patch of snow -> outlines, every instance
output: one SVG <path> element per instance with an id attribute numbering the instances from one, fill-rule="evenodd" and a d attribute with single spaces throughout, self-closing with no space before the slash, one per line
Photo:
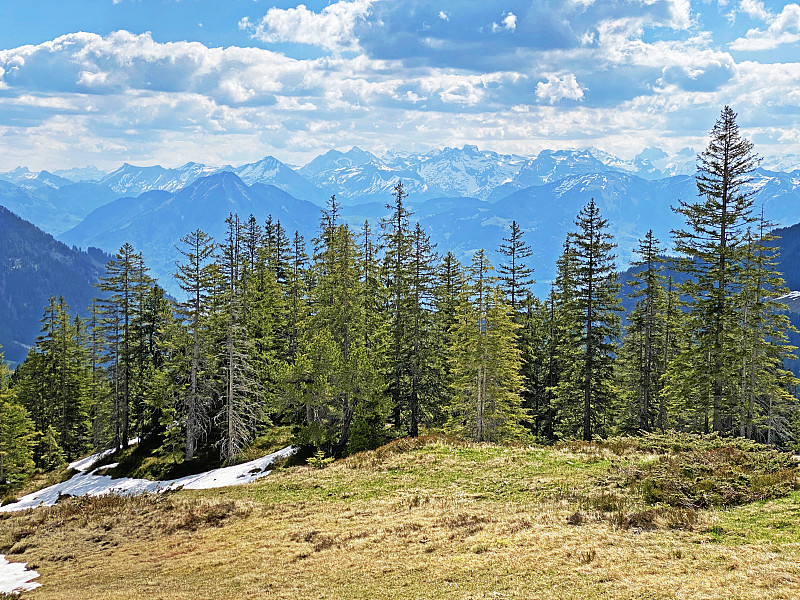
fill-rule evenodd
<path id="1" fill-rule="evenodd" d="M 35 582 L 31 582 L 32 579 L 39 577 L 39 573 L 26 569 L 26 563 L 11 563 L 7 561 L 4 555 L 0 554 L 0 594 L 10 594 L 17 593 L 21 591 L 30 591 L 42 585 Z"/>
<path id="2" fill-rule="evenodd" d="M 217 469 L 172 480 L 154 481 L 145 479 L 123 478 L 114 479 L 107 475 L 97 475 L 87 470 L 101 457 L 110 451 L 105 451 L 70 464 L 70 468 L 80 471 L 69 480 L 38 491 L 20 498 L 17 502 L 0 507 L 0 512 L 8 512 L 24 510 L 41 506 L 53 506 L 60 496 L 96 496 L 108 494 L 135 495 L 146 493 L 161 493 L 169 490 L 188 489 L 207 489 L 240 485 L 254 481 L 268 475 L 271 471 L 267 468 L 276 460 L 290 456 L 295 452 L 295 448 L 290 446 L 264 457 L 245 463 Z"/>
<path id="3" fill-rule="evenodd" d="M 73 462 L 68 464 L 68 469 L 83 472 L 88 471 L 93 465 L 106 456 L 115 452 L 117 448 L 110 448 Z M 134 438 L 129 441 L 129 445 L 133 445 L 138 444 L 140 438 Z"/>

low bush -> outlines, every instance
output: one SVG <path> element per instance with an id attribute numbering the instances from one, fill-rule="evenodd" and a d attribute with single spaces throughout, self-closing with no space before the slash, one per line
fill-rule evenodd
<path id="1" fill-rule="evenodd" d="M 755 501 L 781 497 L 800 487 L 796 465 L 789 455 L 756 444 L 733 440 L 727 445 L 708 444 L 675 454 L 663 455 L 657 460 L 628 471 L 628 486 L 640 492 L 644 501 L 650 504 L 663 504 L 674 507 L 689 509 L 735 506 Z"/>

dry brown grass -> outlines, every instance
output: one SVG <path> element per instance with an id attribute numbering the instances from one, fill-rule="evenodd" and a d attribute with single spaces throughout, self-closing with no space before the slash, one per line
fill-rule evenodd
<path id="1" fill-rule="evenodd" d="M 28 561 L 40 570 L 43 587 L 22 597 L 38 598 L 303 599 L 476 598 L 611 599 L 787 599 L 800 597 L 800 544 L 795 509 L 799 496 L 723 512 L 702 512 L 690 529 L 673 529 L 656 514 L 652 527 L 618 526 L 602 510 L 582 510 L 560 490 L 586 488 L 598 473 L 593 453 L 448 444 L 440 439 L 358 455 L 321 470 L 300 467 L 275 472 L 263 482 L 239 488 L 138 499 L 70 500 L 62 505 L 0 520 L 0 544 L 14 543 L 8 559 Z M 775 535 L 756 535 L 759 518 L 775 527 Z"/>

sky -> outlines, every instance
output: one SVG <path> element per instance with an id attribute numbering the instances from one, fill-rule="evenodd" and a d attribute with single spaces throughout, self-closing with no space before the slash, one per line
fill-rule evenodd
<path id="1" fill-rule="evenodd" d="M 701 151 L 723 105 L 735 109 L 741 129 L 765 158 L 800 155 L 800 5 L 778 0 L 357 0 L 290 2 L 254 0 L 2 0 L 0 27 L 0 172 L 19 166 L 51 170 L 94 165 L 108 170 L 125 163 L 174 167 L 192 161 L 213 165 L 239 165 L 269 155 L 297 166 L 332 148 L 345 150 L 355 145 L 380 155 L 388 151 L 419 151 L 470 144 L 495 152 L 534 155 L 543 149 L 594 147 L 628 159 L 645 150 L 653 156 Z"/>

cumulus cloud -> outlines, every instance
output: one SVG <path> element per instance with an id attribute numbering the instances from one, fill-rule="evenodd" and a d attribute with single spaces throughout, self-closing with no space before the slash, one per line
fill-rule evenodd
<path id="1" fill-rule="evenodd" d="M 254 24 L 246 17 L 239 22 L 240 29 L 247 31 L 255 38 L 264 42 L 272 43 L 289 42 L 319 46 L 331 51 L 348 50 L 358 50 L 358 41 L 354 33 L 355 26 L 360 21 L 364 21 L 369 14 L 373 0 L 342 0 L 324 7 L 319 13 L 310 10 L 303 4 L 288 9 L 270 8 L 260 22 Z"/>
<path id="2" fill-rule="evenodd" d="M 769 22 L 774 18 L 771 12 L 766 9 L 763 2 L 760 0 L 741 0 L 739 7 L 740 12 L 746 14 L 750 17 L 765 22 Z"/>
<path id="3" fill-rule="evenodd" d="M 581 100 L 584 96 L 584 91 L 578 83 L 574 74 L 570 73 L 562 76 L 552 74 L 548 75 L 546 83 L 541 81 L 537 84 L 535 92 L 536 97 L 553 104 L 563 99 L 576 100 Z"/>
<path id="4" fill-rule="evenodd" d="M 730 45 L 731 49 L 742 51 L 756 51 L 771 50 L 785 44 L 790 44 L 800 41 L 800 5 L 792 3 L 784 6 L 780 14 L 775 16 L 765 11 L 764 20 L 770 22 L 769 28 L 765 29 L 756 28 L 748 30 L 744 37 L 734 40 Z"/>
<path id="5" fill-rule="evenodd" d="M 512 12 L 508 12 L 505 16 L 501 22 L 501 24 L 496 23 L 496 22 L 492 24 L 492 32 L 496 33 L 503 30 L 510 31 L 512 32 L 516 30 L 517 24 L 517 18 Z"/>
<path id="6" fill-rule="evenodd" d="M 689 146 L 701 147 L 709 126 L 708 115 L 735 97 L 740 115 L 757 115 L 775 129 L 774 141 L 790 139 L 800 120 L 799 67 L 738 60 L 721 47 L 716 32 L 699 28 L 729 8 L 683 0 L 574 0 L 554 3 L 507 0 L 501 5 L 453 0 L 334 0 L 325 8 L 264 9 L 263 18 L 241 21 L 241 28 L 267 46 L 210 48 L 198 42 L 157 42 L 149 35 L 120 31 L 105 36 L 77 32 L 37 45 L 0 50 L 0 160 L 44 165 L 66 147 L 80 147 L 83 154 L 69 155 L 71 161 L 104 163 L 115 160 L 175 163 L 197 160 L 218 164 L 242 162 L 274 150 L 280 159 L 300 163 L 320 151 L 353 144 L 372 149 L 474 144 L 504 152 L 531 153 L 538 148 L 580 146 L 584 140 L 613 152 L 617 147 L 633 153 L 655 143 L 670 152 Z M 736 0 L 737 10 L 761 27 L 741 39 L 764 45 L 799 35 L 795 3 L 771 14 L 758 0 Z M 322 53 L 297 50 L 296 43 L 314 44 Z M 46 139 L 55 135 L 59 140 L 47 148 Z"/>

